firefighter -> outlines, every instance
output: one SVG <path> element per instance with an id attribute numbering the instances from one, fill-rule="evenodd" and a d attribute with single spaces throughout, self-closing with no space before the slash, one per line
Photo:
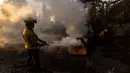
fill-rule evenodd
<path id="1" fill-rule="evenodd" d="M 104 44 L 111 43 L 113 40 L 113 28 L 112 30 L 113 25 L 112 24 L 108 24 L 107 28 L 103 29 L 99 34 L 101 43 L 103 45 Z"/>
<path id="2" fill-rule="evenodd" d="M 48 43 L 44 41 L 38 38 L 38 37 L 34 32 L 33 27 L 34 29 L 34 24 L 38 22 L 34 19 L 30 17 L 28 18 L 24 21 L 25 23 L 26 28 L 23 30 L 23 37 L 25 41 L 25 48 L 27 51 L 28 55 L 27 66 L 28 68 L 32 67 L 31 60 L 32 62 L 32 57 L 35 61 L 35 64 L 37 68 L 41 68 L 40 64 L 39 53 L 39 46 L 49 45 L 47 44 Z"/>

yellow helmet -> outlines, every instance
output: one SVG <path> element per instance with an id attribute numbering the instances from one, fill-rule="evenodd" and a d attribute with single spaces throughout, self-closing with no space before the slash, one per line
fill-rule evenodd
<path id="1" fill-rule="evenodd" d="M 29 17 L 25 20 L 23 21 L 26 23 L 37 23 L 37 20 L 33 18 Z"/>

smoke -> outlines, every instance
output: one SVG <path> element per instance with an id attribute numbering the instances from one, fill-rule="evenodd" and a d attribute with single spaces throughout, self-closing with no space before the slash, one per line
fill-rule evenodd
<path id="1" fill-rule="evenodd" d="M 70 36 L 68 37 L 72 37 L 74 38 L 83 36 L 87 34 L 88 30 L 88 28 L 84 25 L 86 22 L 87 18 L 86 18 L 88 14 L 87 8 L 84 8 L 84 4 L 77 0 L 43 0 L 43 15 L 40 15 L 39 17 L 40 21 L 39 19 L 39 23 L 38 25 L 43 28 L 41 29 L 40 30 L 44 32 L 44 34 L 42 37 L 40 38 L 44 38 L 46 34 L 46 38 L 48 34 L 48 37 L 56 38 L 51 35 L 50 37 L 50 33 L 46 33 L 45 31 L 55 32 L 63 35 L 63 32 L 66 36 L 66 34 Z M 57 28 L 65 28 L 65 30 L 59 29 L 57 31 Z M 50 22 L 50 20 L 51 19 L 54 21 Z M 49 41 L 50 38 L 46 39 L 47 40 Z M 54 34 L 52 35 L 56 35 L 58 34 Z M 62 35 L 58 35 L 59 37 Z M 53 19 L 51 17 L 52 15 Z M 50 19 L 48 18 L 49 16 L 50 18 Z M 62 37 L 64 40 L 63 36 Z M 62 32 L 59 32 L 60 31 Z"/>
<path id="2" fill-rule="evenodd" d="M 7 44 L 10 45 L 18 44 L 23 43 L 22 36 L 22 31 L 24 27 L 23 20 L 24 19 L 28 16 L 32 16 L 34 14 L 33 10 L 31 6 L 27 5 L 26 6 L 22 4 L 20 5 L 15 4 L 15 2 L 13 3 L 7 2 L 3 2 L 5 3 L 1 3 L 0 8 L 0 45 L 1 43 L 0 47 L 2 48 L 7 47 Z"/>
<path id="3" fill-rule="evenodd" d="M 79 41 L 72 37 L 67 37 L 65 38 L 64 38 L 60 41 L 55 41 L 55 44 L 59 44 L 60 46 L 64 46 L 68 47 L 69 46 L 76 46 L 74 45 L 78 46 L 82 45 L 81 41 Z"/>
<path id="4" fill-rule="evenodd" d="M 87 33 L 87 29 L 84 25 L 85 21 L 85 19 L 88 19 L 83 17 L 86 15 L 85 7 L 84 9 L 84 4 L 83 4 L 77 0 L 78 1 L 74 0 L 44 0 L 45 3 L 48 8 L 50 7 L 50 12 L 51 10 L 53 15 L 54 13 L 56 20 L 56 22 L 64 22 L 64 24 L 61 24 L 63 23 L 60 24 L 64 26 L 65 24 L 66 29 L 66 33 L 70 36 L 76 37 L 79 36 L 85 35 Z M 49 4 L 46 4 L 47 3 Z"/>
<path id="5" fill-rule="evenodd" d="M 17 4 L 15 4 L 15 0 L 13 3 L 6 3 L 1 5 L 0 8 L 4 8 L 2 9 L 0 9 L 0 35 L 1 39 L 0 40 L 1 47 L 5 47 L 6 44 L 11 44 L 9 45 L 18 44 L 24 44 L 24 42 L 22 38 L 22 32 L 25 26 L 24 27 L 23 18 L 24 20 L 27 16 L 31 16 L 37 19 L 38 21 L 38 22 L 35 27 L 35 31 L 38 36 L 42 39 L 49 42 L 50 43 L 56 43 L 57 40 L 61 40 L 58 43 L 66 45 L 65 43 L 71 44 L 75 42 L 75 43 L 77 42 L 75 38 L 78 37 L 83 36 L 88 33 L 88 29 L 84 24 L 86 23 L 88 12 L 84 6 L 84 4 L 77 0 L 27 0 L 28 4 L 26 5 L 21 3 L 20 1 L 18 5 L 18 0 L 17 0 Z M 66 38 L 65 38 L 66 36 L 70 36 Z M 67 42 L 72 41 L 69 43 Z M 26 0 L 22 0 L 24 1 Z"/>

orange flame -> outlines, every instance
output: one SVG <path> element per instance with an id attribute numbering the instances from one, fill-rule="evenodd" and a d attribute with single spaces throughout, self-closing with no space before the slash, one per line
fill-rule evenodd
<path id="1" fill-rule="evenodd" d="M 86 48 L 81 48 L 77 49 L 72 49 L 71 54 L 76 54 L 79 55 L 77 54 L 84 55 L 88 52 L 87 51 Z"/>
<path id="2" fill-rule="evenodd" d="M 101 37 L 104 37 L 104 33 L 108 31 L 109 30 L 105 29 L 99 33 L 100 38 Z"/>

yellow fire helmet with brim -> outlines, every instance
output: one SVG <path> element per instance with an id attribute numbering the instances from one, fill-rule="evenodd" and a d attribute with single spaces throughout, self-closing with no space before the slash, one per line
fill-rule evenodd
<path id="1" fill-rule="evenodd" d="M 26 23 L 37 23 L 37 20 L 31 17 L 29 17 L 23 21 Z"/>

